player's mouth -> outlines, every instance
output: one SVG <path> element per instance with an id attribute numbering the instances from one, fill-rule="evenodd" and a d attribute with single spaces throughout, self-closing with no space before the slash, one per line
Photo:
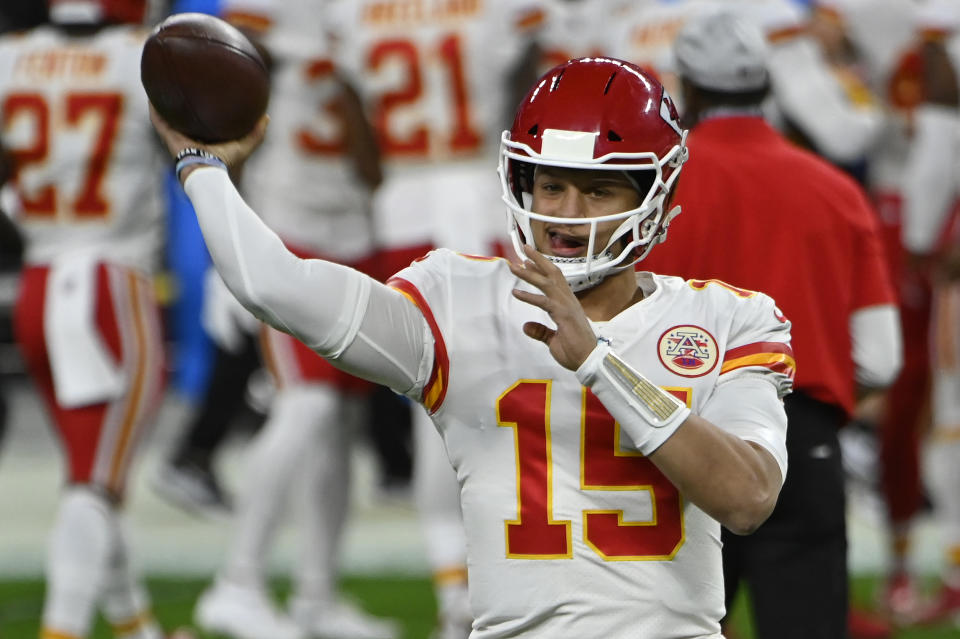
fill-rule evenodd
<path id="1" fill-rule="evenodd" d="M 555 230 L 549 230 L 547 233 L 549 248 L 552 254 L 559 257 L 579 257 L 584 255 L 588 244 L 588 239 Z"/>

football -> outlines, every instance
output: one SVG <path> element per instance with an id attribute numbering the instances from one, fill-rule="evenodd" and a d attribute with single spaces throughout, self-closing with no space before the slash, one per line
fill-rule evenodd
<path id="1" fill-rule="evenodd" d="M 146 40 L 141 57 L 141 82 L 153 107 L 173 128 L 191 138 L 206 143 L 222 142 L 239 138 L 250 132 L 266 110 L 270 91 L 270 79 L 267 66 L 255 47 L 239 30 L 222 20 L 211 15 L 196 13 L 173 14 L 157 26 Z"/>

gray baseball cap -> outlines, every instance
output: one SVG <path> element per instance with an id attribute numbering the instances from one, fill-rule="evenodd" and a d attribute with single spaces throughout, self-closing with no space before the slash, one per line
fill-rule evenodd
<path id="1" fill-rule="evenodd" d="M 737 93 L 758 90 L 768 85 L 769 78 L 766 63 L 769 52 L 765 37 L 758 26 L 730 12 L 722 11 L 698 16 L 687 22 L 680 31 L 674 43 L 674 53 L 679 73 L 695 85 L 708 90 Z"/>

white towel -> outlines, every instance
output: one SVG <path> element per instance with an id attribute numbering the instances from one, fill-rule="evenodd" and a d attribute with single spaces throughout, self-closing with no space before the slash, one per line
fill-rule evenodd
<path id="1" fill-rule="evenodd" d="M 58 403 L 65 408 L 72 408 L 110 400 L 124 393 L 126 385 L 122 372 L 100 337 L 95 321 L 97 256 L 89 253 L 74 253 L 59 257 L 52 262 L 48 276 L 44 317 L 44 330 L 51 367 L 54 389 Z"/>

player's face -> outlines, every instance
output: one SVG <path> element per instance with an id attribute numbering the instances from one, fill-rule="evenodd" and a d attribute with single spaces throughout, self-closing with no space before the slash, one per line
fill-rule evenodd
<path id="1" fill-rule="evenodd" d="M 561 218 L 590 218 L 620 213 L 640 206 L 641 197 L 624 174 L 620 171 L 571 169 L 538 165 L 534 177 L 532 211 L 538 214 Z M 564 224 L 532 220 L 531 225 L 537 250 L 547 255 L 570 258 L 585 257 L 591 228 L 588 224 Z M 605 246 L 614 231 L 620 225 L 621 221 L 612 221 L 598 225 L 595 251 Z"/>

